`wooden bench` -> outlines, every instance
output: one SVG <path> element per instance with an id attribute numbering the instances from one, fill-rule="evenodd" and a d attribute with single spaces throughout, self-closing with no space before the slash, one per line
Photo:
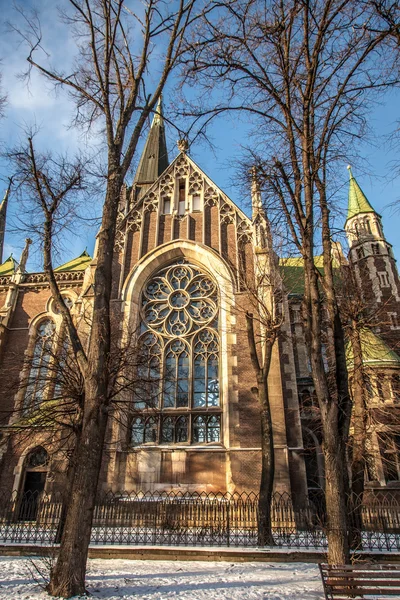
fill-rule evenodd
<path id="1" fill-rule="evenodd" d="M 355 565 L 331 566 L 324 564 L 319 564 L 324 590 L 325 600 L 347 600 L 350 598 L 387 598 L 400 597 L 400 565 L 381 564 L 363 565 L 359 564 Z"/>

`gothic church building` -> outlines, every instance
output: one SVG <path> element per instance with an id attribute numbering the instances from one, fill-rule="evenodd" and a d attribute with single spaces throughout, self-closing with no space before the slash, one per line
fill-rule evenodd
<path id="1" fill-rule="evenodd" d="M 140 339 L 146 361 L 140 366 L 144 379 L 153 382 L 146 397 L 132 399 L 132 411 L 120 418 L 111 419 L 99 486 L 103 490 L 230 492 L 257 491 L 260 477 L 260 424 L 255 375 L 250 358 L 246 326 L 246 311 L 251 306 L 252 292 L 243 282 L 253 280 L 256 269 L 272 270 L 277 264 L 270 243 L 270 233 L 255 181 L 252 190 L 252 219 L 245 215 L 188 156 L 184 143 L 172 163 L 168 159 L 163 120 L 160 107 L 154 118 L 132 187 L 122 191 L 114 256 L 112 311 L 122 341 L 132 331 Z M 19 263 L 11 257 L 0 266 L 0 482 L 2 491 L 51 491 L 63 488 L 68 464 L 68 448 L 61 445 L 62 433 L 53 425 L 52 436 L 43 430 L 43 421 L 26 418 L 57 397 L 56 390 L 39 384 L 39 376 L 48 370 L 62 321 L 57 306 L 52 299 L 45 274 L 25 271 L 29 240 Z M 318 416 L 300 316 L 302 267 L 299 259 L 280 260 L 279 280 L 284 289 L 282 333 L 274 345 L 269 381 L 275 452 L 275 490 L 301 496 L 324 489 L 324 468 L 318 433 Z M 385 330 L 365 332 L 365 359 L 371 371 L 369 397 L 371 408 L 384 405 L 395 420 L 399 404 L 400 359 L 394 350 L 400 327 L 400 283 L 391 247 L 384 236 L 381 221 L 351 174 L 348 216 L 345 227 L 350 244 L 350 258 L 365 296 L 382 307 L 389 325 Z M 96 266 L 96 250 L 93 260 L 86 252 L 55 270 L 58 284 L 75 320 L 84 322 L 92 299 L 91 283 Z M 371 461 L 368 486 L 379 489 L 400 484 L 400 436 L 384 422 L 371 433 Z M 29 435 L 12 435 L 13 424 L 25 417 Z M 3 244 L 7 196 L 0 208 L 0 237 Z M 338 264 L 346 259 L 338 248 Z M 268 289 L 261 289 L 264 299 L 268 303 Z"/>

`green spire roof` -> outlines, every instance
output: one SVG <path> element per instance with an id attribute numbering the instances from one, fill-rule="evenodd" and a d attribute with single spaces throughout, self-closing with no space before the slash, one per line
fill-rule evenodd
<path id="1" fill-rule="evenodd" d="M 359 214 L 364 213 L 375 212 L 373 208 L 368 201 L 365 195 L 358 184 L 352 173 L 350 165 L 348 167 L 350 179 L 349 186 L 348 203 L 348 207 L 347 220 Z"/>
<path id="2" fill-rule="evenodd" d="M 15 272 L 15 262 L 12 256 L 12 254 L 4 263 L 0 264 L 0 276 L 4 276 L 11 275 Z"/>
<path id="3" fill-rule="evenodd" d="M 91 256 L 90 256 L 85 249 L 83 253 L 76 258 L 54 269 L 55 273 L 56 272 L 83 271 L 89 266 L 92 260 Z"/>
<path id="4" fill-rule="evenodd" d="M 377 335 L 371 330 L 365 328 L 360 331 L 360 337 L 363 359 L 363 364 L 370 367 L 377 366 L 400 366 L 400 358 L 395 351 L 391 350 L 389 346 L 384 342 L 382 338 Z M 354 360 L 352 348 L 349 341 L 346 346 L 346 357 L 349 366 L 352 366 Z"/>
<path id="5" fill-rule="evenodd" d="M 160 176 L 169 165 L 165 133 L 165 130 L 162 107 L 162 101 L 160 97 L 155 113 L 149 133 L 143 151 L 134 180 L 134 184 L 151 184 Z"/>

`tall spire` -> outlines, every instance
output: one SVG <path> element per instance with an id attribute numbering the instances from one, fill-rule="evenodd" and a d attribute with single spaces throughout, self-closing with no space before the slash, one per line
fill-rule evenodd
<path id="1" fill-rule="evenodd" d="M 153 119 L 151 126 L 138 167 L 133 183 L 140 186 L 152 184 L 163 172 L 167 168 L 169 164 L 165 134 L 165 130 L 162 107 L 162 99 L 160 97 Z"/>
<path id="2" fill-rule="evenodd" d="M 10 178 L 8 187 L 6 191 L 3 199 L 0 205 L 0 264 L 2 263 L 3 257 L 3 251 L 5 234 L 7 209 L 8 199 L 12 182 Z"/>
<path id="3" fill-rule="evenodd" d="M 358 184 L 352 173 L 350 164 L 348 167 L 350 180 L 349 184 L 348 205 L 347 220 L 361 213 L 375 212 L 375 211 L 367 199 L 365 195 Z"/>

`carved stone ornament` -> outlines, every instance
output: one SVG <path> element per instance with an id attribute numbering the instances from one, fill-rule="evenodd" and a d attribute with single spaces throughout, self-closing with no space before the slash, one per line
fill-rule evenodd
<path id="1" fill-rule="evenodd" d="M 189 146 L 188 143 L 187 139 L 181 138 L 179 140 L 178 138 L 177 144 L 178 150 L 181 152 L 187 152 Z"/>

